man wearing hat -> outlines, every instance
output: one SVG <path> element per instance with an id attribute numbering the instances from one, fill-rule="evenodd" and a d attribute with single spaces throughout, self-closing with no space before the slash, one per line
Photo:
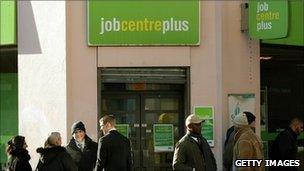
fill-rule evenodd
<path id="1" fill-rule="evenodd" d="M 78 121 L 73 124 L 71 128 L 72 138 L 66 148 L 68 152 L 71 156 L 76 164 L 77 164 L 78 170 L 79 171 L 92 171 L 94 168 L 96 163 L 97 155 L 97 147 L 98 147 L 97 143 L 92 140 L 86 133 L 85 125 L 80 121 Z"/>
<path id="2" fill-rule="evenodd" d="M 232 170 L 233 160 L 233 150 L 235 142 L 234 138 L 235 132 L 235 127 L 233 126 L 231 126 L 227 131 L 226 135 L 226 139 L 224 145 L 223 162 L 224 167 L 226 171 L 228 171 Z M 249 125 L 251 129 L 255 130 L 255 120 L 256 118 L 251 112 L 245 111 L 242 113 L 245 114 Z"/>
<path id="3" fill-rule="evenodd" d="M 202 137 L 201 132 L 202 123 L 204 120 L 193 114 L 192 114 L 187 117 L 185 124 L 187 128 L 187 132 L 185 136 L 180 139 L 176 144 L 173 159 L 173 170 L 194 171 L 192 170 L 199 171 L 213 171 L 217 170 L 216 162 L 213 154 L 208 143 L 207 143 L 206 139 Z"/>
<path id="4" fill-rule="evenodd" d="M 250 127 L 249 123 L 248 125 L 248 120 L 245 113 L 243 113 L 235 116 L 233 122 L 235 129 L 235 133 L 234 137 L 235 143 L 233 151 L 233 161 L 241 159 L 251 160 L 249 159 L 263 160 L 264 158 L 263 151 L 263 147 L 261 139 L 258 137 Z M 264 164 L 262 162 L 261 166 L 243 167 L 237 167 L 234 165 L 232 166 L 234 171 L 244 170 L 249 171 L 253 170 L 256 171 L 261 171 L 265 170 Z"/>

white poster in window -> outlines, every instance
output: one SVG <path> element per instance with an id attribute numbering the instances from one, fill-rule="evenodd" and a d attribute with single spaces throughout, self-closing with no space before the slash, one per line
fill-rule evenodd
<path id="1" fill-rule="evenodd" d="M 233 120 L 236 115 L 246 111 L 253 113 L 255 116 L 255 95 L 251 93 L 249 94 L 229 94 L 228 97 L 228 101 L 229 119 L 229 126 L 232 126 L 233 124 Z"/>

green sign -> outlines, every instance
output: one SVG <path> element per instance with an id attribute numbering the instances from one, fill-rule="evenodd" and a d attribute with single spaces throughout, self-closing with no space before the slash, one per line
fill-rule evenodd
<path id="1" fill-rule="evenodd" d="M 154 124 L 153 128 L 154 138 L 154 151 L 157 152 L 172 152 L 174 149 L 174 137 L 173 128 L 173 124 Z"/>
<path id="2" fill-rule="evenodd" d="M 275 1 L 273 0 L 250 0 L 249 3 L 249 31 L 250 37 L 258 39 L 270 39 L 286 37 L 287 36 L 288 24 L 288 1 L 286 0 Z"/>
<path id="3" fill-rule="evenodd" d="M 15 0 L 0 0 L 0 45 L 9 45 L 16 44 L 16 4 Z"/>
<path id="4" fill-rule="evenodd" d="M 129 138 L 129 124 L 116 124 L 116 126 L 115 127 L 118 132 L 128 138 Z"/>
<path id="5" fill-rule="evenodd" d="M 289 24 L 287 37 L 278 39 L 272 39 L 262 40 L 262 43 L 276 44 L 291 45 L 300 46 L 304 46 L 304 0 L 292 0 L 287 3 L 289 3 L 288 6 L 289 7 L 288 12 L 289 13 L 288 18 L 289 16 L 288 20 Z"/>
<path id="6" fill-rule="evenodd" d="M 123 46 L 134 45 L 138 46 L 143 45 L 199 45 L 199 38 L 200 24 L 199 20 L 200 16 L 200 5 L 199 0 L 187 0 L 183 1 L 175 0 L 166 1 L 152 0 L 136 0 L 132 1 L 118 0 L 88 0 L 87 6 L 88 16 L 87 20 L 88 24 L 88 42 L 89 46 Z"/>
<path id="7" fill-rule="evenodd" d="M 200 118 L 205 120 L 205 121 L 202 125 L 202 132 L 201 132 L 203 137 L 206 138 L 207 141 L 212 148 L 214 145 L 214 126 L 214 111 L 212 106 L 195 106 L 194 109 L 194 113 Z"/>

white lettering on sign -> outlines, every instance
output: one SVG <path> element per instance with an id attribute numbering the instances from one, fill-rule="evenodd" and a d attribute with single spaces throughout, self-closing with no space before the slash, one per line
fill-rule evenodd
<path id="1" fill-rule="evenodd" d="M 99 34 L 103 35 L 107 32 L 120 32 L 118 31 L 127 32 L 135 32 L 133 31 L 140 32 L 162 32 L 160 33 L 165 34 L 168 32 L 182 32 L 189 31 L 189 21 L 185 20 L 177 20 L 172 17 L 167 20 L 150 20 L 146 18 L 145 18 L 141 20 L 123 20 L 121 21 L 115 17 L 111 19 L 109 19 L 101 18 L 100 23 L 100 30 Z"/>

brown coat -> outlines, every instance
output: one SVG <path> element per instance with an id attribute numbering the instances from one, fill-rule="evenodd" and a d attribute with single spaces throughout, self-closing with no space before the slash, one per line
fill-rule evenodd
<path id="1" fill-rule="evenodd" d="M 259 159 L 264 160 L 263 149 L 262 141 L 261 140 L 252 130 L 249 126 L 245 126 L 245 127 L 240 128 L 236 131 L 235 136 L 234 156 L 234 161 L 237 159 Z M 240 171 L 264 171 L 265 169 L 264 164 L 263 162 L 261 167 L 235 167 L 234 171 L 235 170 Z"/>

